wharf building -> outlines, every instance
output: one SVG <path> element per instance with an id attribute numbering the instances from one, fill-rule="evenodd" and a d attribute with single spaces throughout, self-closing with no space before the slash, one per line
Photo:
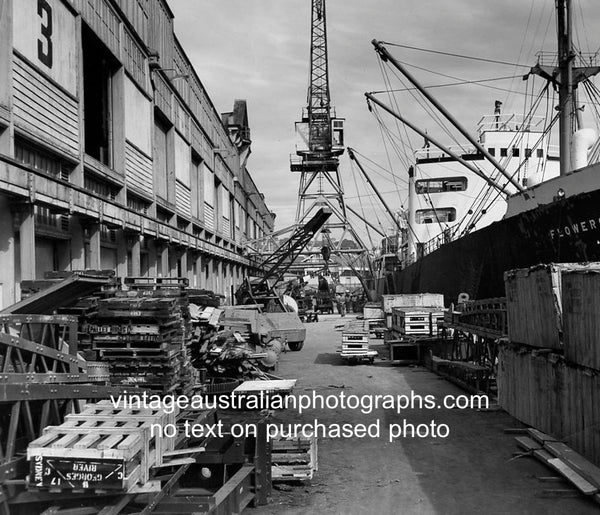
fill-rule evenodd
<path id="1" fill-rule="evenodd" d="M 43 278 L 45 272 L 91 269 L 114 269 L 118 276 L 163 277 L 188 277 L 191 286 L 210 289 L 227 297 L 253 265 L 244 254 L 244 242 L 273 232 L 274 218 L 246 168 L 251 141 L 245 100 L 235 100 L 231 113 L 218 113 L 173 31 L 173 14 L 165 0 L 0 0 L 0 309 L 20 299 L 20 281 Z"/>

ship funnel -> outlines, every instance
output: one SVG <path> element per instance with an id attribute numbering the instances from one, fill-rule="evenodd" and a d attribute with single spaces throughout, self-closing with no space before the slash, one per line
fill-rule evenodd
<path id="1" fill-rule="evenodd" d="M 576 170 L 580 169 L 588 165 L 588 152 L 596 141 L 598 137 L 596 131 L 590 128 L 580 129 L 573 134 L 571 160 L 571 169 Z"/>

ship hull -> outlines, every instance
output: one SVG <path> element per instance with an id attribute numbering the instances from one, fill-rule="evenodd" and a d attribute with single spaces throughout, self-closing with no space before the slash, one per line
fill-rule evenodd
<path id="1" fill-rule="evenodd" d="M 539 263 L 600 261 L 600 189 L 553 202 L 499 221 L 445 245 L 425 256 L 406 268 L 393 272 L 391 279 L 386 281 L 388 293 L 420 293 L 429 292 L 444 293 L 446 304 L 456 301 L 460 293 L 468 293 L 471 299 L 480 299 L 505 296 L 503 274 L 507 270 L 532 266 Z"/>

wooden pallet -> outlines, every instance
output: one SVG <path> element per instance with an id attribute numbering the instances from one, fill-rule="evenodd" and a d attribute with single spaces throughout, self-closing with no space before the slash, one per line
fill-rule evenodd
<path id="1" fill-rule="evenodd" d="M 272 451 L 271 455 L 272 471 L 272 481 L 280 481 L 311 480 L 318 469 L 318 449 L 316 437 L 307 438 L 301 437 L 296 438 L 280 438 L 272 441 Z"/>
<path id="2" fill-rule="evenodd" d="M 149 481 L 151 467 L 162 465 L 164 454 L 174 449 L 175 439 L 165 438 L 151 434 L 151 425 L 175 424 L 175 413 L 167 414 L 163 410 L 115 408 L 110 400 L 86 405 L 80 414 L 66 415 L 64 423 L 59 426 L 50 426 L 45 429 L 42 436 L 30 443 L 27 452 L 27 458 L 30 462 L 30 474 L 28 478 L 28 488 L 55 491 L 94 490 L 99 491 L 112 490 L 130 492 Z"/>

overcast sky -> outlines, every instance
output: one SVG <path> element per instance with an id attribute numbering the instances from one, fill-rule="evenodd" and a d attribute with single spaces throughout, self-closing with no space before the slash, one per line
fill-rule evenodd
<path id="1" fill-rule="evenodd" d="M 169 0 L 175 16 L 175 31 L 218 111 L 231 111 L 234 99 L 247 99 L 253 144 L 248 167 L 258 186 L 265 193 L 268 206 L 277 214 L 277 229 L 293 224 L 297 201 L 298 175 L 289 172 L 289 156 L 295 152 L 294 122 L 299 120 L 307 95 L 310 47 L 310 0 Z M 516 64 L 533 65 L 537 51 L 555 51 L 554 0 L 327 0 L 328 42 L 331 97 L 338 116 L 346 118 L 346 144 L 388 170 L 390 159 L 397 179 L 393 180 L 384 173 L 375 175 L 375 165 L 369 165 L 373 178 L 394 210 L 407 196 L 401 189 L 406 176 L 406 163 L 387 153 L 378 123 L 366 107 L 364 92 L 385 90 L 385 83 L 371 39 Z M 432 89 L 432 93 L 475 134 L 477 122 L 483 114 L 492 114 L 495 100 L 504 101 L 503 112 L 522 112 L 525 84 L 520 77 L 528 68 L 482 62 L 389 46 L 390 51 L 400 60 L 425 69 L 410 69 L 425 86 L 457 82 L 456 78 L 470 81 L 515 76 L 520 78 L 485 83 L 489 87 L 464 85 Z M 574 0 L 575 40 L 581 51 L 595 53 L 600 47 L 600 0 Z M 447 139 L 407 91 L 397 95 L 399 110 L 416 124 L 443 139 Z M 353 170 L 345 153 L 340 163 L 348 205 L 360 211 Z M 392 226 L 369 206 L 368 190 L 357 181 L 362 202 L 372 222 Z M 416 149 L 422 145 L 422 138 L 411 134 L 409 144 Z M 431 70 L 454 78 L 441 77 L 425 70 Z M 402 87 L 395 77 L 392 86 Z M 389 116 L 384 121 L 392 126 Z"/>

